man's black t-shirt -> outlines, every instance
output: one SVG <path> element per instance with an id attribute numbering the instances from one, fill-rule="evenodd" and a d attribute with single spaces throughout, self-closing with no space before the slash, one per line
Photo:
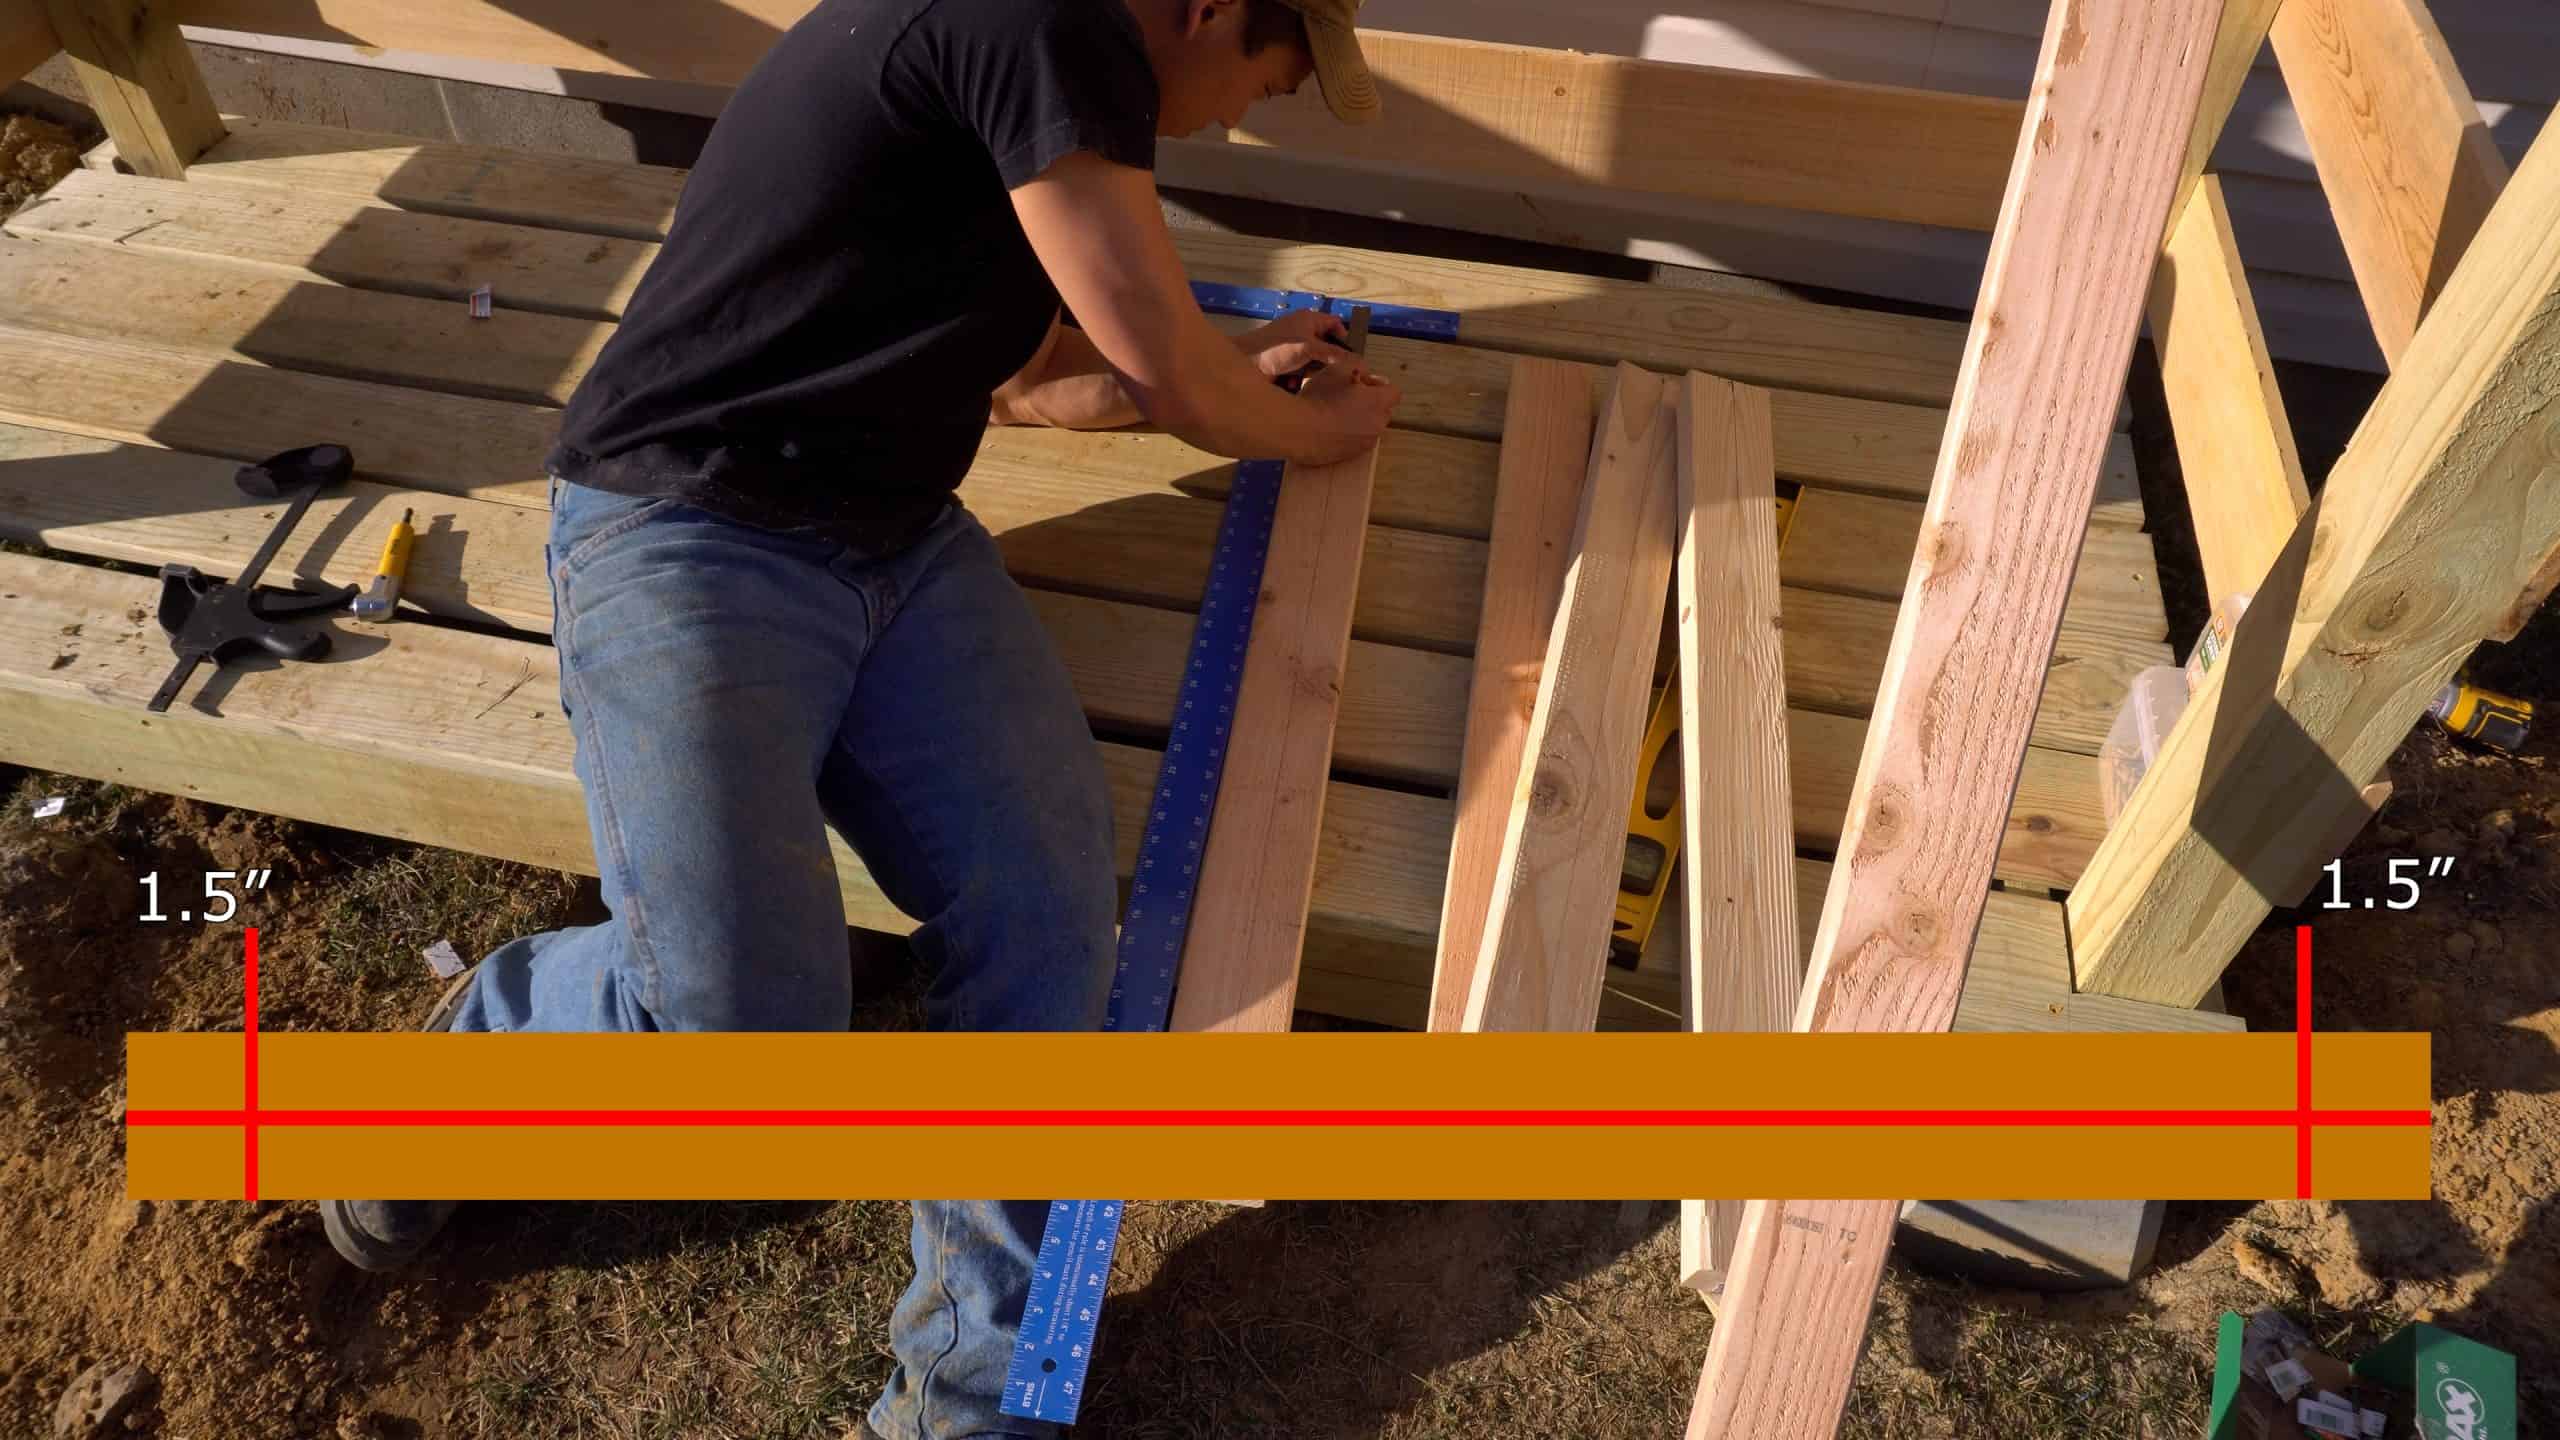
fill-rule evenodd
<path id="1" fill-rule="evenodd" d="M 1020 227 L 1007 194 L 1070 153 L 1090 150 L 1120 164 L 1152 169 L 1159 94 L 1138 27 L 1122 0 L 821 0 L 753 70 L 722 113 L 683 192 L 668 240 L 567 409 L 552 467 L 563 479 L 620 493 L 675 498 L 769 528 L 816 528 L 869 551 L 901 547 L 942 509 L 969 466 L 987 424 L 992 392 L 1033 358 L 1060 301 Z"/>

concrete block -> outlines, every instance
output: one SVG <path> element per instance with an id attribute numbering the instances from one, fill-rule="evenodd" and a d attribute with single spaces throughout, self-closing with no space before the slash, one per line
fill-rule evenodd
<path id="1" fill-rule="evenodd" d="M 1917 1265 L 1987 1284 L 2050 1291 L 2095 1289 L 2126 1284 L 2149 1267 L 2157 1244 L 2165 1202 L 2130 1200 L 2122 1201 L 1907 1201 L 1895 1242 L 1903 1256 Z"/>

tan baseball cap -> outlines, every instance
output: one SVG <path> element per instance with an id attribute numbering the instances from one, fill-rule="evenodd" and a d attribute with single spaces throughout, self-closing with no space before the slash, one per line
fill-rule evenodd
<path id="1" fill-rule="evenodd" d="M 1382 112 L 1382 102 L 1357 38 L 1355 20 L 1361 0 L 1281 0 L 1303 17 L 1319 85 L 1331 111 L 1344 123 L 1363 124 L 1377 120 Z"/>

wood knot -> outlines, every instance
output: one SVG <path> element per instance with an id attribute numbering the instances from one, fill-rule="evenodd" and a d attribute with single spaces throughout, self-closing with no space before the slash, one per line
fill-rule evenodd
<path id="1" fill-rule="evenodd" d="M 1907 840 L 1910 821 L 1909 799 L 1902 787 L 1895 785 L 1880 786 L 1872 798 L 1864 823 L 1860 830 L 1856 858 L 1861 862 L 1894 851 Z"/>
<path id="2" fill-rule="evenodd" d="M 1541 819 L 1554 819 L 1568 814 L 1577 808 L 1576 787 L 1569 776 L 1556 767 L 1541 765 L 1532 774 L 1528 792 L 1528 810 L 1531 816 Z"/>
<path id="3" fill-rule="evenodd" d="M 1895 940 L 1908 951 L 1925 954 L 1934 953 L 1946 929 L 1945 916 L 1940 909 L 1924 900 L 1914 898 L 1905 902 L 1895 916 L 1892 929 Z"/>
<path id="4" fill-rule="evenodd" d="M 1953 521 L 1942 521 L 1929 527 L 1922 537 L 1919 558 L 1922 569 L 1924 587 L 1935 585 L 1961 573 L 1969 559 L 1966 535 L 1961 525 Z"/>
<path id="5" fill-rule="evenodd" d="M 2025 817 L 2024 828 L 2030 833 L 2040 835 L 2051 833 L 2055 827 L 2051 818 L 2040 814 Z"/>

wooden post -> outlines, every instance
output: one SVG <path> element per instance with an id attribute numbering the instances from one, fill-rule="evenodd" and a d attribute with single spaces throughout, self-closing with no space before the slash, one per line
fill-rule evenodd
<path id="1" fill-rule="evenodd" d="M 1692 372 L 1681 384 L 1676 605 L 1685 835 L 1680 880 L 1686 909 L 1684 975 L 1692 1029 L 1703 1032 L 1782 1031 L 1792 1024 L 1804 973 L 1797 924 L 1782 647 L 1775 476 L 1768 392 Z M 1680 1230 L 1682 1279 L 1720 1307 L 1741 1221 L 1741 1201 L 1682 1200 Z"/>
<path id="2" fill-rule="evenodd" d="M 179 32 L 175 5 L 165 0 L 44 0 L 65 51 L 70 54 L 86 95 L 121 157 L 139 174 L 163 179 L 182 179 L 185 167 L 224 137 L 226 132 L 202 77 Z"/>
<path id="3" fill-rule="evenodd" d="M 2264 45 L 2282 0 L 2227 0 L 2213 45 L 2202 98 L 2190 132 L 2179 189 L 2169 212 L 2172 236 L 2209 162 L 2248 74 Z"/>
<path id="4" fill-rule="evenodd" d="M 1462 1030 L 1492 899 L 1498 866 L 1585 486 L 1594 429 L 1594 376 L 1578 364 L 1531 357 L 1514 362 L 1508 394 L 1460 771 L 1455 794 L 1456 814 L 1429 1009 L 1430 1030 Z"/>
<path id="5" fill-rule="evenodd" d="M 1284 475 L 1237 699 L 1231 738 L 1209 833 L 1170 1023 L 1171 1030 L 1286 1031 L 1290 1026 L 1318 856 L 1322 847 L 1324 806 L 1378 456 L 1377 447 L 1331 466 L 1291 465 Z"/>
<path id="6" fill-rule="evenodd" d="M 2327 845 L 2364 805 L 2363 788 L 2474 646 L 2529 616 L 2560 577 L 2560 131 L 2542 137 L 2471 246 L 2236 633 L 2231 653 L 2212 671 L 2069 899 L 2072 947 L 2080 989 L 2170 1004 L 2194 1004 L 2274 903 L 2292 900 L 2304 854 Z"/>
<path id="7" fill-rule="evenodd" d="M 2271 29 L 2275 49 L 2385 360 L 2395 365 L 2507 180 L 2508 170 L 2423 0 L 2286 0 Z"/>
<path id="8" fill-rule="evenodd" d="M 2218 180 L 2206 175 L 2174 228 L 2150 292 L 2150 320 L 2211 606 L 2234 594 L 2255 592 L 2310 501 L 2295 441 L 2275 379 Z"/>
<path id="9" fill-rule="evenodd" d="M 0 89 L 15 83 L 63 48 L 44 0 L 0 0 Z"/>
<path id="10" fill-rule="evenodd" d="M 2223 0 L 2127 0 L 2056 5 L 2049 20 L 1934 479 L 1796 1017 L 1800 1031 L 1942 1030 L 1952 1022 L 2088 518 L 2171 202 L 2178 191 L 2225 7 Z M 1894 1199 L 1750 1202 L 1687 1432 L 1691 1440 L 1814 1440 L 1836 1432 L 1900 1205 Z"/>
<path id="11" fill-rule="evenodd" d="M 1636 773 L 1672 560 L 1676 413 L 1661 377 L 1623 364 L 1594 439 L 1590 468 L 1492 886 L 1491 901 L 1462 1027 L 1469 1031 L 1588 1030 L 1597 1020 L 1630 805 L 1641 779 Z"/>

